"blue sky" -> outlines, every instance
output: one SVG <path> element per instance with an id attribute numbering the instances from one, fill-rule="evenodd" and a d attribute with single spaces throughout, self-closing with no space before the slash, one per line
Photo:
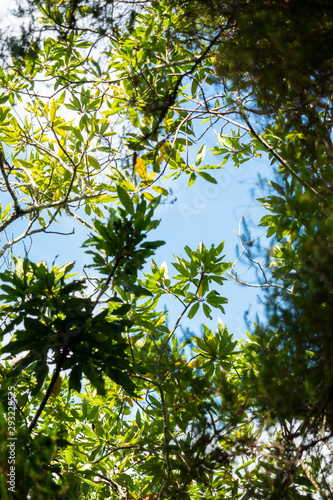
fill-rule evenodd
<path id="1" fill-rule="evenodd" d="M 258 189 L 254 196 L 253 190 L 258 183 L 258 174 L 264 176 L 269 168 L 266 160 L 254 159 L 236 169 L 229 161 L 223 170 L 210 170 L 218 182 L 217 186 L 202 179 L 197 180 L 189 189 L 187 185 L 188 177 L 184 176 L 168 183 L 174 194 L 173 203 L 165 203 L 158 208 L 156 217 L 161 219 L 160 227 L 150 235 L 150 239 L 162 239 L 166 241 L 165 245 L 159 248 L 154 259 L 159 266 L 166 260 L 170 276 L 177 273 L 170 263 L 174 261 L 173 254 L 186 257 L 183 246 L 187 245 L 196 250 L 201 240 L 207 246 L 225 241 L 225 260 L 232 261 L 237 258 L 236 246 L 239 242 L 237 234 L 241 216 L 247 216 L 254 235 L 264 234 L 265 228 L 254 228 L 265 211 L 255 199 L 260 193 Z M 212 312 L 213 320 L 209 320 L 200 310 L 192 321 L 185 319 L 182 323 L 184 327 L 190 327 L 193 332 L 199 333 L 201 322 L 215 330 L 217 326 L 217 317 L 220 317 L 237 339 L 244 338 L 246 329 L 243 317 L 245 312 L 250 308 L 251 312 L 250 316 L 253 321 L 257 313 L 262 315 L 263 311 L 256 297 L 263 292 L 259 289 L 242 286 L 229 279 L 223 286 L 216 288 L 221 295 L 228 298 L 228 302 L 225 306 L 225 316 L 218 310 Z M 86 229 L 68 217 L 63 217 L 59 227 L 53 226 L 53 231 L 71 232 L 75 227 L 75 234 L 68 236 L 52 234 L 46 236 L 42 234 L 34 236 L 29 258 L 34 261 L 46 260 L 50 266 L 57 255 L 56 265 L 61 265 L 75 259 L 78 269 L 90 261 L 89 256 L 85 255 L 81 246 L 88 234 Z M 173 324 L 180 312 L 174 299 L 162 301 L 161 308 L 165 302 L 170 313 L 169 326 Z M 209 158 L 208 152 L 206 164 L 221 160 L 215 156 Z M 255 277 L 250 272 L 242 276 L 245 281 Z M 144 271 L 151 271 L 149 262 Z M 244 265 L 237 268 L 242 272 Z M 263 245 L 266 237 L 262 236 Z M 25 245 L 30 246 L 27 240 Z M 197 152 L 198 145 L 194 148 Z"/>

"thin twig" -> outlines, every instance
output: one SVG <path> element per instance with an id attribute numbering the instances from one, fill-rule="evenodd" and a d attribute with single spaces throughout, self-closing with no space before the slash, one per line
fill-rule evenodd
<path id="1" fill-rule="evenodd" d="M 62 366 L 66 358 L 68 353 L 68 349 L 64 349 L 59 360 L 58 361 L 56 367 L 49 385 L 47 390 L 41 403 L 33 419 L 28 428 L 28 431 L 31 433 L 36 425 L 39 418 L 44 408 L 45 407 L 50 396 L 53 388 L 57 380 L 62 368 Z"/>
<path id="2" fill-rule="evenodd" d="M 251 242 L 244 243 L 241 236 L 241 224 L 244 218 L 242 217 L 239 223 L 239 234 L 236 233 L 239 238 L 242 247 L 242 251 L 241 253 L 232 265 L 228 273 L 229 277 L 238 283 L 249 287 L 264 288 L 269 287 L 273 287 L 281 289 L 286 291 L 292 294 L 292 289 L 289 289 L 281 285 L 274 283 L 269 282 L 263 267 L 259 261 L 252 259 L 247 250 L 245 245 Z M 239 261 L 244 254 L 249 261 L 258 267 L 264 279 L 264 283 L 258 284 L 253 284 L 242 281 L 237 277 L 237 273 L 233 273 L 234 267 Z M 252 240 L 251 243 L 254 241 L 256 240 Z M 256 239 L 260 238 L 260 236 L 257 238 Z"/>

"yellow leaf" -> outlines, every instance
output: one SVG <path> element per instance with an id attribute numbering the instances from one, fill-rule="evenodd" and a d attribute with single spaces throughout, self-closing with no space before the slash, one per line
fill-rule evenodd
<path id="1" fill-rule="evenodd" d="M 159 151 L 160 151 L 161 155 L 166 156 L 167 156 L 167 149 L 170 145 L 170 143 L 169 142 L 165 142 L 161 147 Z"/>
<path id="2" fill-rule="evenodd" d="M 96 205 L 92 203 L 91 206 L 92 210 L 95 212 L 98 217 L 103 218 L 104 218 L 104 215 L 101 209 Z"/>
<path id="3" fill-rule="evenodd" d="M 115 196 L 109 195 L 100 195 L 102 196 L 97 196 L 99 197 L 95 199 L 99 202 L 97 203 L 107 203 L 112 202 L 118 200 L 118 198 L 115 194 Z"/>
<path id="4" fill-rule="evenodd" d="M 147 170 L 145 162 L 142 158 L 138 158 L 136 161 L 135 165 L 135 169 L 140 177 L 144 180 L 148 179 L 147 178 Z"/>
<path id="5" fill-rule="evenodd" d="M 291 246 L 297 238 L 298 235 L 296 231 L 293 232 L 292 230 L 289 234 L 290 234 L 289 243 Z"/>
<path id="6" fill-rule="evenodd" d="M 200 283 L 200 285 L 198 289 L 198 293 L 199 297 L 202 297 L 203 295 L 203 290 L 202 283 Z"/>
<path id="7" fill-rule="evenodd" d="M 185 359 L 182 355 L 182 357 L 177 360 L 179 361 L 176 361 L 174 365 L 176 369 L 177 369 L 185 365 Z"/>
<path id="8" fill-rule="evenodd" d="M 174 123 L 174 119 L 172 118 L 168 118 L 170 119 L 164 119 L 165 128 L 168 130 L 173 123 Z"/>
<path id="9" fill-rule="evenodd" d="M 107 85 L 107 87 L 113 91 L 114 96 L 117 96 L 119 94 L 123 94 L 123 90 L 119 87 L 112 85 Z"/>
<path id="10" fill-rule="evenodd" d="M 50 111 L 50 115 L 51 121 L 54 121 L 56 114 L 56 103 L 54 99 L 51 102 Z"/>
<path id="11" fill-rule="evenodd" d="M 153 186 L 154 191 L 155 191 L 160 194 L 165 195 L 165 196 L 168 195 L 168 191 L 165 189 L 159 186 Z"/>
<path id="12" fill-rule="evenodd" d="M 167 314 L 165 314 L 155 323 L 155 327 L 156 327 L 162 324 L 167 316 Z"/>
<path id="13" fill-rule="evenodd" d="M 55 130 L 55 132 L 61 136 L 61 138 L 64 138 L 64 140 L 67 136 L 67 134 L 65 130 L 60 127 L 56 127 Z"/>
<path id="14" fill-rule="evenodd" d="M 155 162 L 159 165 L 161 164 L 163 160 L 167 158 L 168 154 L 167 151 L 167 147 L 170 145 L 169 142 L 167 142 L 163 144 L 159 150 L 160 154 L 160 155 L 159 159 Z"/>
<path id="15" fill-rule="evenodd" d="M 128 191 L 132 191 L 130 192 L 134 191 L 135 193 L 136 189 L 135 186 L 131 183 L 126 181 L 122 181 L 124 182 L 121 182 L 120 186 L 127 190 Z"/>
<path id="16" fill-rule="evenodd" d="M 196 359 L 193 360 L 188 363 L 187 366 L 191 368 L 200 366 L 200 365 L 204 363 L 205 360 L 201 358 L 201 359 L 196 358 Z"/>
<path id="17" fill-rule="evenodd" d="M 144 192 L 143 195 L 148 201 L 152 201 L 154 198 L 152 194 L 150 193 Z"/>
<path id="18" fill-rule="evenodd" d="M 53 387 L 51 391 L 51 396 L 54 397 L 58 397 L 58 396 L 60 393 L 62 383 L 62 379 L 60 375 L 59 374 L 53 386 Z"/>

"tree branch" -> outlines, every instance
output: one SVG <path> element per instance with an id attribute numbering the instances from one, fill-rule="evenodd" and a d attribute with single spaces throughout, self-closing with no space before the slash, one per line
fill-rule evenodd
<path id="1" fill-rule="evenodd" d="M 62 353 L 60 358 L 57 364 L 51 380 L 47 390 L 41 403 L 33 419 L 28 428 L 28 431 L 31 433 L 36 425 L 39 418 L 44 408 L 45 407 L 50 396 L 53 388 L 61 371 L 64 362 L 67 356 L 68 352 L 68 348 L 65 348 Z"/>

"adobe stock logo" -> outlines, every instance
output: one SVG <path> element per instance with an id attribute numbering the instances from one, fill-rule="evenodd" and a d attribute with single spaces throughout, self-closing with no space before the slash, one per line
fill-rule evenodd
<path id="1" fill-rule="evenodd" d="M 178 208 L 184 221 L 187 222 L 194 216 L 199 215 L 201 211 L 206 209 L 213 200 L 220 196 L 223 191 L 229 186 L 234 178 L 240 175 L 241 171 L 242 170 L 231 165 L 222 170 L 216 170 L 217 174 L 212 176 L 217 180 L 217 184 L 213 184 L 208 182 L 205 183 L 202 189 L 200 189 L 194 185 L 190 188 L 191 198 L 190 202 L 184 202 L 180 201 L 177 205 Z"/>

